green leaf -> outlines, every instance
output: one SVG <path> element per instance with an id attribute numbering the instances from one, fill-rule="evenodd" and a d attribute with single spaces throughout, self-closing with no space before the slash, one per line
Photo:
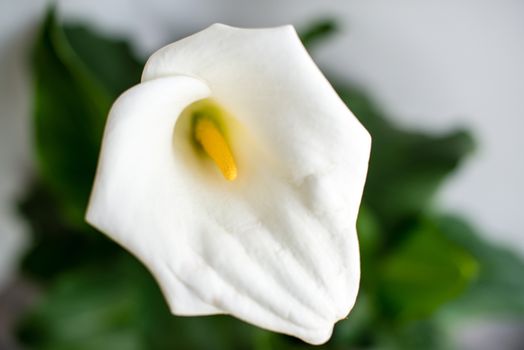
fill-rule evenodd
<path id="1" fill-rule="evenodd" d="M 124 41 L 115 39 L 111 39 L 98 35 L 84 27 L 73 25 L 68 25 L 63 28 L 66 39 L 75 55 L 77 64 L 84 65 L 86 70 L 89 72 L 90 78 L 97 81 L 99 85 L 105 89 L 113 99 L 132 86 L 139 83 L 143 65 L 143 63 L 134 57 L 128 44 Z"/>
<path id="2" fill-rule="evenodd" d="M 89 268 L 77 269 L 61 276 L 45 296 L 38 306 L 26 320 L 19 332 L 24 343 L 31 348 L 44 349 L 141 349 L 141 341 L 136 322 L 136 317 L 140 307 L 136 302 L 141 289 L 136 288 L 133 274 L 141 270 L 140 266 L 135 266 L 137 270 L 126 269 L 124 264 L 113 264 L 106 265 L 104 269 L 98 268 Z"/>
<path id="3" fill-rule="evenodd" d="M 473 149 L 473 141 L 469 134 L 463 131 L 459 131 L 440 136 L 436 136 L 400 129 L 387 120 L 361 93 L 353 89 L 340 86 L 337 90 L 343 99 L 368 130 L 373 138 L 369 172 L 363 201 L 379 217 L 386 234 L 390 235 L 396 231 L 397 227 L 410 218 L 418 215 L 428 208 L 435 193 L 446 176 L 456 168 L 460 160 Z"/>
<path id="4" fill-rule="evenodd" d="M 259 329 L 227 316 L 218 316 L 193 318 L 173 316 L 169 311 L 161 293 L 151 276 L 139 262 L 128 254 L 122 251 L 119 256 L 103 264 L 87 266 L 75 269 L 61 275 L 34 309 L 26 318 L 18 331 L 19 337 L 27 348 L 42 349 L 94 350 L 133 349 L 142 350 L 161 349 L 221 349 L 225 350 L 236 349 L 264 348 L 261 344 L 286 344 L 285 338 Z"/>
<path id="5" fill-rule="evenodd" d="M 524 317 L 524 261 L 520 256 L 510 250 L 485 241 L 477 234 L 473 228 L 460 218 L 449 216 L 439 219 L 438 225 L 449 239 L 468 250 L 478 262 L 479 270 L 478 277 L 465 294 L 446 308 L 445 312 L 453 315 L 457 318 L 477 318 L 481 316 L 500 317 Z"/>
<path id="6" fill-rule="evenodd" d="M 51 284 L 57 276 L 67 271 L 76 269 L 80 266 L 93 265 L 102 265 L 108 262 L 117 254 L 121 252 L 121 248 L 101 234 L 97 233 L 86 225 L 80 228 L 71 226 L 63 218 L 59 210 L 56 200 L 42 183 L 35 182 L 29 187 L 30 191 L 19 205 L 19 209 L 26 219 L 32 233 L 31 246 L 21 261 L 21 270 L 25 275 L 45 285 Z"/>
<path id="7" fill-rule="evenodd" d="M 304 46 L 309 49 L 313 48 L 316 44 L 321 42 L 334 35 L 338 30 L 338 26 L 336 21 L 332 18 L 328 18 L 315 21 L 307 27 L 300 31 L 300 38 Z"/>
<path id="8" fill-rule="evenodd" d="M 53 189 L 61 201 L 62 208 L 72 222 L 82 223 L 86 205 L 94 175 L 104 124 L 110 105 L 119 92 L 133 82 L 138 82 L 139 78 L 136 61 L 121 43 L 103 39 L 76 28 L 69 29 L 67 37 L 61 26 L 56 22 L 54 13 L 50 12 L 43 24 L 33 52 L 35 143 L 40 174 Z"/>
<path id="9" fill-rule="evenodd" d="M 395 327 L 395 325 L 391 325 L 381 333 L 376 335 L 378 339 L 374 349 L 379 349 L 418 350 L 422 349 L 427 350 L 445 350 L 456 349 L 448 334 L 444 331 L 439 323 L 431 319 L 425 319 L 407 324 L 403 327 Z"/>
<path id="10" fill-rule="evenodd" d="M 477 273 L 477 264 L 473 257 L 463 248 L 445 237 L 437 224 L 426 218 L 415 223 L 408 236 L 381 262 L 378 291 L 381 303 L 385 312 L 394 318 L 403 321 L 425 317 L 429 315 L 444 303 L 460 295 L 475 277 Z"/>
<path id="11" fill-rule="evenodd" d="M 380 234 L 381 230 L 380 228 L 378 219 L 370 209 L 364 205 L 362 205 L 359 211 L 359 214 L 357 222 L 357 228 L 359 239 L 359 243 L 361 254 L 366 256 L 373 257 L 375 256 L 380 247 Z"/>

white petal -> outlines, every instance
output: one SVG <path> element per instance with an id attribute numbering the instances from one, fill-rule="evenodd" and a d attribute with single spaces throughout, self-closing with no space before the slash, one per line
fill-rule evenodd
<path id="1" fill-rule="evenodd" d="M 265 328 L 293 335 L 313 344 L 325 342 L 330 337 L 334 323 L 347 315 L 355 302 L 359 281 L 359 256 L 355 225 L 366 174 L 370 148 L 370 136 L 342 102 L 307 54 L 292 27 L 251 30 L 216 25 L 160 50 L 151 57 L 144 71 L 143 83 L 125 93 L 115 104 L 110 114 L 95 184 L 87 217 L 88 221 L 109 235 L 140 258 L 152 271 L 161 285 L 173 313 L 184 315 L 227 313 Z M 212 96 L 235 117 L 229 123 L 233 151 L 238 162 L 239 176 L 235 182 L 225 181 L 211 165 L 196 157 L 187 140 L 188 127 L 180 121 L 172 132 L 180 112 L 191 102 Z"/>

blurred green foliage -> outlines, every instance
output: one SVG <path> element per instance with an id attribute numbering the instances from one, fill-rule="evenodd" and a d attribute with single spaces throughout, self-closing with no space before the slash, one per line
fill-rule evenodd
<path id="1" fill-rule="evenodd" d="M 51 13 L 45 21 L 36 44 L 33 60 L 35 93 L 35 134 L 36 152 L 39 162 L 40 174 L 62 200 L 61 205 L 71 223 L 82 222 L 98 156 L 98 152 L 105 122 L 105 116 L 115 98 L 125 89 L 138 81 L 142 66 L 129 52 L 128 46 L 121 42 L 108 41 L 84 29 L 76 27 L 60 27 Z"/>
<path id="2" fill-rule="evenodd" d="M 226 316 L 188 318 L 172 316 L 153 278 L 135 258 L 84 223 L 83 217 L 95 170 L 104 123 L 111 103 L 122 91 L 139 82 L 142 62 L 137 60 L 124 42 L 103 37 L 84 28 L 59 24 L 51 11 L 44 21 L 33 53 L 35 146 L 39 161 L 39 176 L 19 207 L 32 227 L 33 245 L 22 262 L 22 272 L 41 286 L 43 294 L 19 326 L 18 339 L 29 349 L 98 349 L 302 349 L 311 347 L 296 339 L 262 330 Z M 432 199 L 445 178 L 473 148 L 472 138 L 464 130 L 437 136 L 402 130 L 391 124 L 360 91 L 340 82 L 334 82 L 339 94 L 370 132 L 374 140 L 368 180 L 358 224 L 362 256 L 362 287 L 355 308 L 348 318 L 337 325 L 332 340 L 318 349 L 380 348 L 391 349 L 441 349 L 450 347 L 449 328 L 462 320 L 488 314 L 522 316 L 524 312 L 524 280 L 518 278 L 524 270 L 524 263 L 510 252 L 486 243 L 461 219 L 435 214 L 432 209 Z M 331 35 L 336 27 L 331 21 L 320 21 L 303 32 L 302 39 L 308 47 Z"/>

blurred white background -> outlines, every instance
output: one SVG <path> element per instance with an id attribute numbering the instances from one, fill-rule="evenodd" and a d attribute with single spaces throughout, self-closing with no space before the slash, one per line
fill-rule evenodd
<path id="1" fill-rule="evenodd" d="M 357 82 L 398 123 L 406 127 L 439 132 L 462 126 L 472 130 L 478 142 L 478 150 L 447 183 L 436 206 L 442 210 L 457 212 L 467 217 L 489 238 L 513 247 L 524 254 L 524 218 L 521 201 L 524 196 L 523 132 L 524 102 L 524 0 L 447 0 L 431 1 L 401 0 L 321 1 L 169 0 L 132 1 L 124 0 L 68 0 L 57 2 L 62 18 L 88 23 L 102 33 L 117 35 L 131 40 L 137 53 L 145 57 L 158 48 L 178 37 L 197 31 L 215 22 L 248 27 L 261 27 L 292 23 L 299 29 L 317 18 L 334 17 L 341 23 L 341 33 L 315 50 L 315 60 L 330 72 Z M 24 224 L 16 218 L 14 201 L 21 192 L 32 167 L 30 112 L 30 80 L 27 58 L 34 31 L 48 4 L 45 0 L 0 0 L 0 281 L 8 277 L 18 252 L 24 245 Z"/>

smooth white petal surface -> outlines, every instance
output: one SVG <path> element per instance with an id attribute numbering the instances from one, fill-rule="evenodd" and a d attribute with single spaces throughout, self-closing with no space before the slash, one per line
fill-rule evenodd
<path id="1" fill-rule="evenodd" d="M 329 339 L 334 323 L 348 314 L 356 299 L 360 274 L 358 244 L 355 226 L 366 174 L 370 148 L 370 136 L 339 98 L 307 54 L 291 26 L 266 29 L 241 29 L 214 24 L 208 29 L 161 49 L 150 58 L 144 70 L 142 83 L 123 94 L 113 105 L 106 128 L 98 171 L 86 219 L 139 257 L 151 270 L 161 285 L 173 313 L 180 315 L 227 313 L 267 329 L 296 336 L 310 343 L 319 344 Z M 193 102 L 210 96 L 230 113 L 226 125 L 239 171 L 236 182 L 225 181 L 212 163 L 198 156 L 192 146 L 189 123 L 179 117 L 184 108 Z"/>

